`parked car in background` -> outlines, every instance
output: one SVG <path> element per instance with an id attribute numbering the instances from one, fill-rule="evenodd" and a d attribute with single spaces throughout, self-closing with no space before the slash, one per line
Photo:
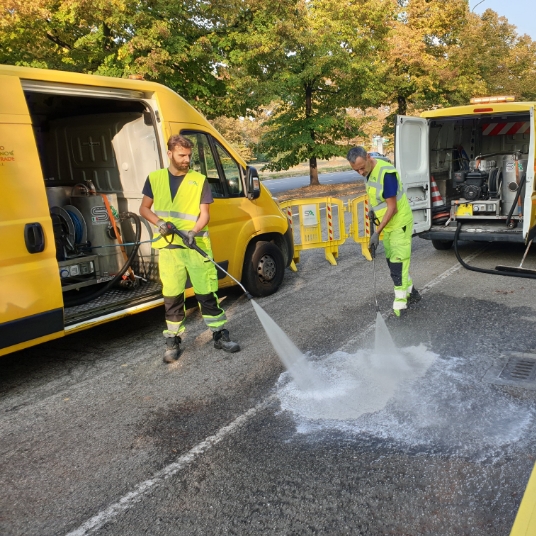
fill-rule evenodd
<path id="1" fill-rule="evenodd" d="M 372 152 L 368 152 L 368 155 L 376 159 L 378 159 L 386 161 L 390 163 L 391 163 L 391 160 L 389 158 L 382 154 L 378 152 L 370 151 Z"/>

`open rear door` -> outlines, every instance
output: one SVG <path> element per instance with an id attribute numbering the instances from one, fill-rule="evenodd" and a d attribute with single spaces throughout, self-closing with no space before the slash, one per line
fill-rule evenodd
<path id="1" fill-rule="evenodd" d="M 523 236 L 526 240 L 529 229 L 536 224 L 536 215 L 533 214 L 535 205 L 533 205 L 533 197 L 536 202 L 536 186 L 534 181 L 535 159 L 535 132 L 536 128 L 534 114 L 534 110 L 533 106 L 530 110 L 530 133 L 528 159 L 526 173 L 525 194 L 523 210 L 524 217 L 523 220 Z"/>
<path id="2" fill-rule="evenodd" d="M 428 121 L 423 118 L 403 116 L 397 116 L 395 139 L 395 166 L 399 172 L 414 216 L 414 233 L 419 233 L 429 230 L 431 226 L 430 182 L 429 163 L 429 150 Z"/>

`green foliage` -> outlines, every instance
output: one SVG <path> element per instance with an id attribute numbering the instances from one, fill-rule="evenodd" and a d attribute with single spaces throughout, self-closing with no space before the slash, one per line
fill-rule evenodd
<path id="1" fill-rule="evenodd" d="M 310 163 L 311 184 L 318 183 L 316 160 L 344 154 L 346 150 L 345 141 L 360 134 L 360 122 L 348 116 L 345 109 L 365 104 L 373 92 L 366 89 L 375 71 L 375 64 L 369 60 L 382 45 L 387 28 L 383 0 L 364 1 L 358 4 L 350 1 L 318 0 L 314 2 L 302 0 L 252 4 L 247 14 L 249 32 L 230 32 L 229 37 L 229 72 L 236 82 L 237 102 L 244 108 L 253 108 L 274 99 L 280 103 L 267 123 L 268 129 L 258 149 L 273 158 L 269 166 L 273 170 L 286 169 L 307 159 Z"/>
<path id="2" fill-rule="evenodd" d="M 271 169 L 282 170 L 308 159 L 312 184 L 317 182 L 316 160 L 344 154 L 348 143 L 365 135 L 370 136 L 371 128 L 365 115 L 352 115 L 348 110 L 384 107 L 390 111 L 383 132 L 391 134 L 395 116 L 434 106 L 446 106 L 466 103 L 474 95 L 513 94 L 520 100 L 536 99 L 536 44 L 527 36 L 520 36 L 508 21 L 489 9 L 480 16 L 470 12 L 467 0 L 281 0 L 274 2 L 253 0 L 0 0 L 0 63 L 49 68 L 120 77 L 137 74 L 171 87 L 211 118 L 222 118 L 220 127 L 247 160 L 260 151 L 271 158 Z M 249 122 L 232 122 L 240 116 L 254 119 Z"/>
<path id="3" fill-rule="evenodd" d="M 220 114 L 217 97 L 225 95 L 225 83 L 219 75 L 220 56 L 212 41 L 214 30 L 222 21 L 218 10 L 225 6 L 220 2 L 198 2 L 194 0 L 156 0 L 137 2 L 126 0 L 36 0 L 26 3 L 16 0 L 4 0 L 0 6 L 0 63 L 50 68 L 111 76 L 125 77 L 133 73 L 142 74 L 145 78 L 163 83 L 174 89 L 186 98 L 193 101 L 208 115 Z"/>

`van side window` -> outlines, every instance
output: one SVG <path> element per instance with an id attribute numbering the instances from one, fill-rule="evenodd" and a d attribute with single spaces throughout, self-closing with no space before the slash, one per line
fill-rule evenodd
<path id="1" fill-rule="evenodd" d="M 243 189 L 239 166 L 224 148 L 216 141 L 215 145 L 222 168 L 224 174 L 224 178 L 227 184 L 228 190 L 231 197 L 239 196 L 243 195 Z"/>
<path id="2" fill-rule="evenodd" d="M 191 167 L 196 171 L 206 176 L 210 186 L 212 194 L 214 198 L 220 198 L 227 197 L 223 185 L 209 141 L 207 134 L 196 132 L 182 132 L 182 134 L 190 140 L 194 145 L 192 152 L 192 156 Z"/>
<path id="3" fill-rule="evenodd" d="M 208 134 L 202 132 L 188 131 L 182 131 L 181 134 L 188 138 L 194 145 L 191 166 L 194 170 L 199 172 L 206 176 L 211 188 L 212 193 L 214 198 L 231 197 L 244 197 L 243 185 L 239 165 L 221 144 Z"/>

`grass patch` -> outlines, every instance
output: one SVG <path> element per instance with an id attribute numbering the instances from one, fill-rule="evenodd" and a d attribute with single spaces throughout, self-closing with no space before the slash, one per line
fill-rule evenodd
<path id="1" fill-rule="evenodd" d="M 365 193 L 365 186 L 363 180 L 356 180 L 355 182 L 338 184 L 321 184 L 317 186 L 310 186 L 310 185 L 286 191 L 276 196 L 277 201 L 281 202 L 293 199 L 299 199 L 315 197 L 335 197 L 356 196 L 356 197 Z"/>

